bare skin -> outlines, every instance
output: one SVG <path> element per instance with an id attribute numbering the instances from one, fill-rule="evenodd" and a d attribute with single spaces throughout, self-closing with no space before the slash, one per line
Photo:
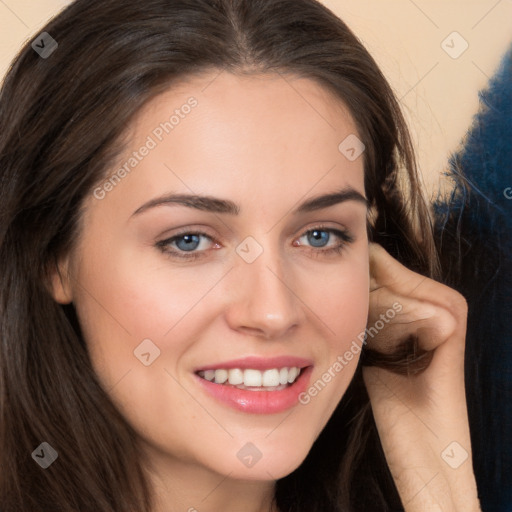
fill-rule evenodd
<path id="1" fill-rule="evenodd" d="M 353 198 L 314 210 L 295 213 L 298 205 L 316 196 L 349 190 L 365 199 L 362 157 L 351 160 L 337 149 L 341 141 L 358 131 L 342 103 L 311 80 L 275 75 L 237 77 L 224 72 L 193 78 L 149 102 L 130 128 L 130 142 L 119 166 L 149 138 L 172 111 L 194 97 L 198 104 L 144 156 L 133 170 L 103 194 L 92 194 L 86 203 L 81 236 L 74 250 L 61 264 L 53 279 L 54 298 L 61 303 L 74 302 L 96 373 L 123 415 L 139 434 L 152 469 L 147 470 L 156 493 L 155 512 L 170 510 L 269 512 L 276 481 L 299 466 L 345 392 L 357 365 L 356 355 L 309 404 L 298 403 L 285 411 L 268 414 L 242 412 L 212 398 L 198 385 L 195 370 L 203 365 L 249 356 L 270 357 L 285 355 L 305 358 L 312 362 L 311 382 L 316 382 L 372 320 L 372 309 L 386 309 L 398 296 L 404 306 L 417 299 L 403 278 L 389 280 L 383 268 L 390 257 L 369 245 L 366 232 L 367 209 L 363 201 Z M 417 287 L 423 301 L 434 301 L 453 327 L 452 337 L 426 338 L 436 349 L 435 365 L 424 376 L 411 381 L 410 406 L 438 431 L 439 442 L 416 443 L 415 460 L 424 460 L 429 470 L 440 471 L 452 498 L 450 511 L 474 502 L 472 495 L 458 496 L 458 488 L 473 490 L 474 482 L 470 459 L 455 472 L 436 453 L 444 449 L 445 440 L 457 440 L 470 451 L 465 406 L 461 406 L 461 369 L 463 353 L 463 309 L 448 308 L 456 292 L 447 288 L 445 302 L 439 303 L 438 284 Z M 388 408 L 399 407 L 394 378 L 371 368 L 365 375 L 386 453 L 408 511 L 417 511 L 416 482 L 403 479 L 411 461 L 394 448 L 413 441 L 415 418 L 404 414 L 398 430 L 389 419 Z M 171 192 L 215 197 L 236 202 L 239 214 L 203 211 L 175 203 L 153 203 Z M 180 258 L 177 235 L 200 233 L 196 260 Z M 147 338 L 161 351 L 148 367 L 134 357 L 134 350 Z M 257 446 L 262 458 L 250 468 L 236 455 L 249 442 Z M 263 249 L 250 264 L 237 251 L 249 237 L 251 250 Z M 325 246 L 315 246 L 309 232 L 324 233 Z M 443 398 L 426 411 L 421 400 L 431 401 L 441 391 Z M 396 275 L 425 279 L 397 266 Z M 389 396 L 382 392 L 378 379 L 389 383 Z M 338 233 L 349 233 L 349 242 Z M 421 306 L 414 313 L 424 316 Z M 386 297 L 381 287 L 390 287 Z"/>
<path id="2" fill-rule="evenodd" d="M 480 511 L 471 458 L 471 448 L 464 385 L 464 354 L 467 313 L 465 298 L 453 289 L 411 271 L 394 259 L 379 245 L 371 244 L 370 251 L 371 287 L 369 325 L 373 325 L 389 304 L 398 301 L 402 306 L 401 311 L 381 329 L 377 337 L 369 339 L 369 346 L 383 352 L 391 351 L 396 344 L 412 334 L 418 337 L 420 348 L 435 351 L 428 369 L 417 375 L 402 376 L 374 367 L 366 367 L 363 372 L 377 425 L 388 463 L 407 512 L 438 511 L 447 512 Z"/>

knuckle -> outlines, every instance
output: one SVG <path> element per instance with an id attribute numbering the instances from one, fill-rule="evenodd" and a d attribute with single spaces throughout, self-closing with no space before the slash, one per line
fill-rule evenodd
<path id="1" fill-rule="evenodd" d="M 436 293 L 438 301 L 444 304 L 448 308 L 452 306 L 457 309 L 463 309 L 467 307 L 467 302 L 465 297 L 457 290 L 448 285 L 438 281 L 434 281 L 433 293 Z"/>
<path id="2" fill-rule="evenodd" d="M 468 309 L 468 304 L 466 298 L 462 294 L 455 290 L 452 290 L 452 296 L 450 300 L 450 304 L 453 311 L 457 316 L 466 316 Z"/>

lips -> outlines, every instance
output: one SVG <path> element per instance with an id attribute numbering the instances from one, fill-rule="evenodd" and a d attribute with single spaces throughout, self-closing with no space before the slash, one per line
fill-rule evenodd
<path id="1" fill-rule="evenodd" d="M 199 368 L 195 371 L 195 375 L 203 390 L 211 397 L 235 409 L 249 413 L 266 414 L 278 413 L 297 405 L 299 396 L 307 387 L 312 369 L 312 362 L 305 359 L 286 356 L 272 358 L 263 358 L 251 357 L 217 363 Z"/>
<path id="2" fill-rule="evenodd" d="M 232 368 L 265 370 L 269 369 L 287 367 L 293 367 L 304 368 L 313 364 L 311 360 L 292 356 L 281 356 L 266 358 L 251 356 L 243 358 L 220 362 L 204 366 L 199 367 L 195 370 L 196 372 L 215 369 L 234 369 Z"/>

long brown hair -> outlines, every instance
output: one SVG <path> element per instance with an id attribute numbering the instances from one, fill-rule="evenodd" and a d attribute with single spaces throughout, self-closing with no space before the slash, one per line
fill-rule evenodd
<path id="1" fill-rule="evenodd" d="M 11 65 L 0 92 L 0 343 L 0 497 L 2 511 L 150 512 L 152 492 L 145 478 L 136 434 L 114 406 L 93 371 L 73 306 L 57 305 L 48 291 L 48 276 L 58 258 L 71 249 L 80 232 L 81 206 L 88 193 L 109 174 L 109 167 L 122 148 L 122 135 L 133 117 L 146 102 L 182 78 L 210 69 L 237 73 L 284 72 L 313 79 L 330 90 L 348 106 L 364 144 L 365 191 L 375 214 L 368 226 L 369 236 L 410 268 L 434 278 L 438 273 L 429 212 L 420 190 L 411 141 L 397 101 L 377 65 L 348 27 L 316 0 L 146 0 L 140 3 L 123 0 L 76 0 L 43 27 L 59 44 L 49 57 L 41 58 L 27 42 Z M 402 508 L 381 447 L 361 375 L 362 364 L 393 364 L 367 353 L 341 402 L 299 469 L 277 482 L 275 499 L 281 512 L 386 511 Z M 42 471 L 30 455 L 43 440 L 58 450 L 59 462 Z"/>

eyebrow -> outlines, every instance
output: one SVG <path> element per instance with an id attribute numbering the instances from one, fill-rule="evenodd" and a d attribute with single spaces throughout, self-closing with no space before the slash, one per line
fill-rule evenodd
<path id="1" fill-rule="evenodd" d="M 158 197 L 147 202 L 138 208 L 131 216 L 138 215 L 148 210 L 159 206 L 177 204 L 203 211 L 236 215 L 240 214 L 240 208 L 237 204 L 230 200 L 218 198 L 210 196 L 187 194 L 176 194 L 172 193 Z M 341 203 L 348 201 L 356 201 L 364 204 L 368 209 L 369 205 L 368 200 L 360 193 L 351 187 L 346 187 L 338 191 L 314 197 L 307 200 L 300 204 L 292 213 L 297 214 L 320 210 Z"/>

